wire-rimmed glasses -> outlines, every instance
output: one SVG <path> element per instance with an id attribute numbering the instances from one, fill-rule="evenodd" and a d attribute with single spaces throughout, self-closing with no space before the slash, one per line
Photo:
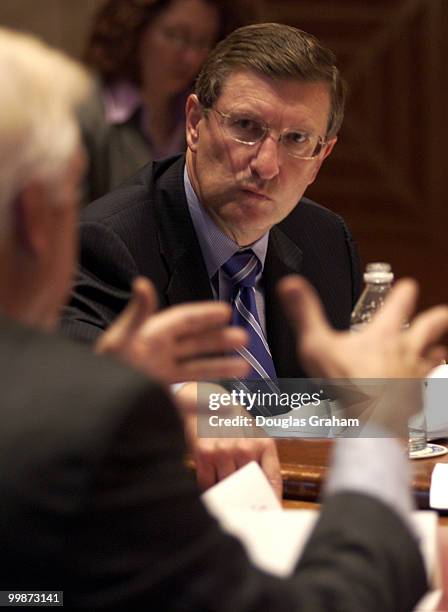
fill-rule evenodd
<path id="1" fill-rule="evenodd" d="M 253 146 L 265 139 L 268 134 L 278 133 L 278 136 L 274 136 L 275 140 L 283 145 L 288 155 L 300 160 L 312 160 L 318 158 L 327 143 L 323 137 L 311 134 L 304 130 L 297 128 L 285 128 L 279 132 L 260 120 L 253 118 L 246 114 L 240 113 L 225 113 L 214 108 L 205 108 L 204 112 L 214 111 L 220 118 L 220 123 L 228 137 L 237 142 L 246 145 Z"/>

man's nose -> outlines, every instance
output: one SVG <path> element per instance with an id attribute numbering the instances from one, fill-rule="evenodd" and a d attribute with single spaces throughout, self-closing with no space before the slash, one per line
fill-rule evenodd
<path id="1" fill-rule="evenodd" d="M 251 170 L 257 174 L 262 180 L 269 180 L 275 178 L 279 173 L 279 149 L 280 143 L 273 137 L 269 133 L 258 146 L 256 153 L 251 160 L 250 165 Z"/>

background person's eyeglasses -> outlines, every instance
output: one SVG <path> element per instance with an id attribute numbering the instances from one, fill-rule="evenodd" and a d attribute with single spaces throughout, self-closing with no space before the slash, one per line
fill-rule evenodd
<path id="1" fill-rule="evenodd" d="M 179 50 L 183 50 L 187 48 L 191 48 L 200 51 L 209 52 L 213 46 L 213 42 L 208 39 L 195 37 L 190 34 L 190 33 L 179 28 L 165 26 L 159 28 L 160 33 L 167 42 L 175 48 Z"/>
<path id="2" fill-rule="evenodd" d="M 220 122 L 226 134 L 233 140 L 239 143 L 251 146 L 261 142 L 269 133 L 276 132 L 273 128 L 262 122 L 241 114 L 227 114 L 213 108 L 205 108 L 204 112 L 214 111 L 220 118 Z M 317 158 L 321 153 L 327 143 L 324 138 L 310 134 L 305 131 L 294 128 L 285 128 L 274 138 L 283 145 L 288 155 L 297 159 L 310 160 Z"/>

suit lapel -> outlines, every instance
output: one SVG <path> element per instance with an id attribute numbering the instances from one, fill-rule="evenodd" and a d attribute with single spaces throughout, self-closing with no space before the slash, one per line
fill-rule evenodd
<path id="1" fill-rule="evenodd" d="M 190 215 L 185 194 L 183 177 L 185 157 L 182 156 L 166 170 L 164 166 L 155 165 L 153 190 L 155 211 L 158 229 L 158 235 L 161 254 L 168 269 L 169 279 L 165 294 L 167 304 L 175 304 L 192 301 L 212 300 L 213 296 L 206 268 Z"/>
<path id="2" fill-rule="evenodd" d="M 304 376 L 303 370 L 298 365 L 295 334 L 287 321 L 277 294 L 277 284 L 280 279 L 289 274 L 300 273 L 303 255 L 301 250 L 288 238 L 284 232 L 277 227 L 273 227 L 270 232 L 268 247 L 263 276 L 265 296 L 266 324 L 268 340 L 278 377 L 289 378 Z"/>

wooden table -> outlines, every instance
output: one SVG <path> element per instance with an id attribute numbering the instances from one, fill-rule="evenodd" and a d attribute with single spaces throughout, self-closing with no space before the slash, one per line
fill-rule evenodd
<path id="1" fill-rule="evenodd" d="M 283 439 L 277 441 L 284 483 L 284 495 L 286 499 L 314 502 L 318 500 L 321 487 L 326 477 L 331 456 L 331 449 L 333 442 L 329 440 L 297 439 Z M 448 462 L 448 454 L 432 459 L 420 459 L 411 461 L 412 477 L 412 484 L 418 508 L 424 509 L 429 507 L 429 492 L 431 476 L 434 465 L 438 462 Z"/>

